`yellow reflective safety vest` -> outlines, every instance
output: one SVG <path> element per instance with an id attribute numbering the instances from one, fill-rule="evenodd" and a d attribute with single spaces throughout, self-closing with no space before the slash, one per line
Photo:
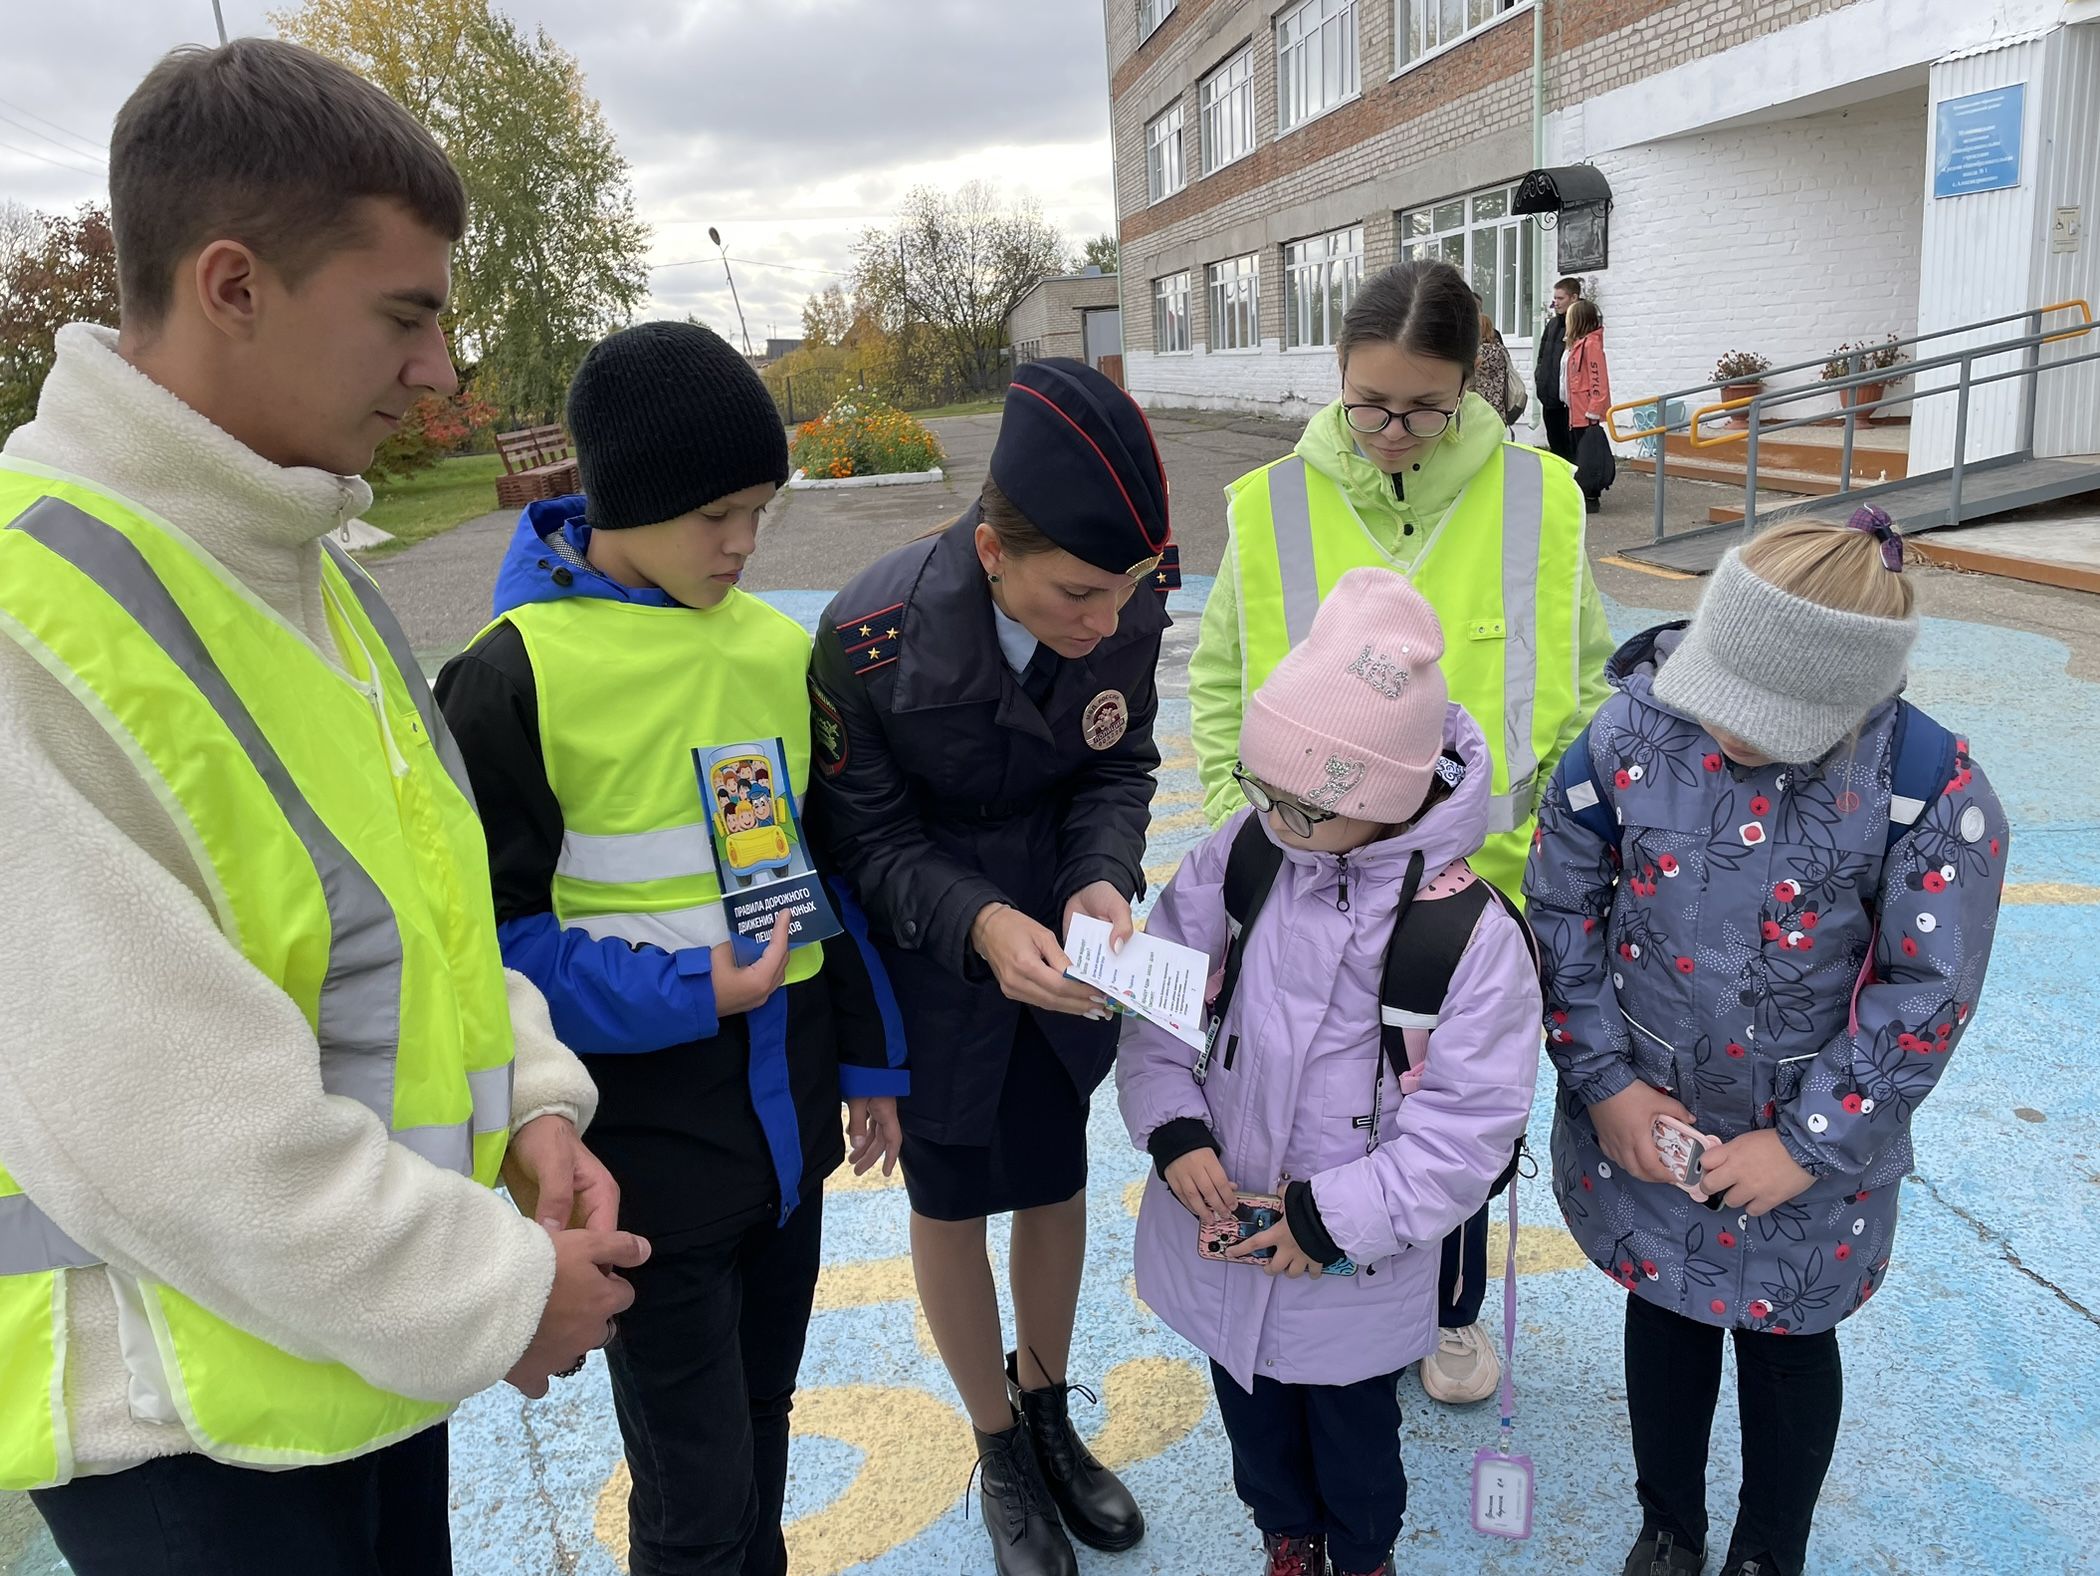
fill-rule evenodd
<path id="1" fill-rule="evenodd" d="M 1340 486 L 1296 453 L 1242 478 L 1228 489 L 1241 623 L 1242 694 L 1251 695 L 1291 648 L 1307 636 L 1320 603 L 1345 572 L 1380 565 L 1404 573 L 1438 613 L 1446 636 L 1442 665 L 1450 694 L 1481 726 L 1494 761 L 1489 841 L 1472 863 L 1477 872 L 1518 901 L 1531 836 L 1539 765 L 1552 757 L 1566 720 L 1580 712 L 1581 654 L 1579 608 L 1585 570 L 1583 501 L 1559 461 L 1522 445 L 1506 444 L 1467 484 L 1409 564 L 1395 558 L 1370 534 Z"/>
<path id="2" fill-rule="evenodd" d="M 524 642 L 533 672 L 540 746 L 549 786 L 560 805 L 564 834 L 550 895 L 559 925 L 672 951 L 718 945 L 730 937 L 708 826 L 714 801 L 703 796 L 692 750 L 781 738 L 796 800 L 807 789 L 810 753 L 807 677 L 810 638 L 799 624 L 758 598 L 734 588 L 715 608 L 661 607 L 585 595 L 525 604 L 503 614 Z M 821 943 L 795 948 L 785 976 L 789 984 L 813 978 L 823 966 Z"/>
<path id="3" fill-rule="evenodd" d="M 368 1107 L 398 1145 L 493 1187 L 509 1140 L 513 1039 L 481 830 L 461 764 L 404 636 L 367 575 L 330 542 L 320 570 L 337 653 L 324 653 L 168 523 L 81 480 L 18 461 L 0 459 L 0 629 L 61 681 L 131 758 L 196 855 L 226 939 L 299 1005 L 317 1038 L 323 1089 Z M 208 1457 L 239 1465 L 292 1468 L 356 1457 L 413 1434 L 445 1416 L 450 1406 L 387 1393 L 340 1364 L 297 1357 L 219 1318 L 168 1285 L 136 1282 L 155 1350 L 132 1358 L 132 1376 Z M 0 1154 L 0 1489 L 64 1483 L 74 1471 L 64 1369 L 67 1273 L 96 1266 L 5 1169 Z"/>

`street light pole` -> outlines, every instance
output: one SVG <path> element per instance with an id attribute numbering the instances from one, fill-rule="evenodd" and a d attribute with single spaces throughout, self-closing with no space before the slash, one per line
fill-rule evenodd
<path id="1" fill-rule="evenodd" d="M 727 278 L 739 320 L 745 354 L 749 358 L 754 353 L 745 323 L 725 247 L 717 227 L 710 226 L 707 232 L 710 240 L 716 245 L 721 253 Z"/>
<path id="2" fill-rule="evenodd" d="M 228 42 L 221 4 L 221 0 L 213 0 L 213 8 L 220 46 L 224 46 Z"/>

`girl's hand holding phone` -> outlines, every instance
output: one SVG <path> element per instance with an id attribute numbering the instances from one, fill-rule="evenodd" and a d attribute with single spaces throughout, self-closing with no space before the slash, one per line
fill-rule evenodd
<path id="1" fill-rule="evenodd" d="M 1759 1129 L 1708 1149 L 1703 1159 L 1703 1187 L 1727 1205 L 1760 1217 L 1787 1203 L 1814 1184 L 1814 1176 L 1794 1161 L 1775 1130 Z"/>
<path id="2" fill-rule="evenodd" d="M 1298 1244 L 1286 1219 L 1279 1218 L 1275 1224 L 1227 1249 L 1226 1257 L 1235 1260 L 1249 1259 L 1264 1250 L 1273 1249 L 1273 1255 L 1261 1266 L 1271 1275 L 1285 1274 L 1294 1277 L 1322 1274 L 1322 1266 L 1307 1255 Z"/>
<path id="3" fill-rule="evenodd" d="M 1654 1137 L 1654 1118 L 1664 1114 L 1691 1127 L 1696 1125 L 1691 1114 L 1674 1096 L 1638 1080 L 1616 1094 L 1587 1108 L 1605 1155 L 1623 1171 L 1647 1182 L 1675 1185 L 1676 1180 L 1662 1162 Z"/>
<path id="4" fill-rule="evenodd" d="M 1228 1220 L 1233 1218 L 1237 1202 L 1236 1189 L 1227 1175 L 1217 1152 L 1206 1146 L 1181 1155 L 1164 1169 L 1163 1179 L 1177 1200 L 1197 1219 Z"/>

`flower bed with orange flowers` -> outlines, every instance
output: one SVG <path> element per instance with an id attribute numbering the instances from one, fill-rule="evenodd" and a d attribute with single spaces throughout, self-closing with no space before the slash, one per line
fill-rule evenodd
<path id="1" fill-rule="evenodd" d="M 880 477 L 937 477 L 946 458 L 936 437 L 921 423 L 876 396 L 858 391 L 840 397 L 824 415 L 802 425 L 795 434 L 791 455 L 806 484 Z"/>

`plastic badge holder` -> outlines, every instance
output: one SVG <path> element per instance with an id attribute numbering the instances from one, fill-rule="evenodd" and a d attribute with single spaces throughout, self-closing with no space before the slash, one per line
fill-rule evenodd
<path id="1" fill-rule="evenodd" d="M 1504 1307 L 1505 1360 L 1500 1393 L 1500 1434 L 1496 1445 L 1476 1452 L 1472 1483 L 1472 1521 L 1476 1532 L 1517 1540 L 1527 1539 L 1531 1536 L 1535 1479 L 1530 1457 L 1512 1452 L 1514 1420 L 1514 1364 L 1517 1328 L 1516 1245 L 1518 1233 L 1517 1188 L 1513 1181 L 1509 1191 Z"/>

